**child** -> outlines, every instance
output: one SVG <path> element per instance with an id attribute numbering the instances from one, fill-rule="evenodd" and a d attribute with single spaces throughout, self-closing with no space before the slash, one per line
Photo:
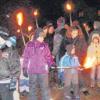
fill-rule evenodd
<path id="1" fill-rule="evenodd" d="M 29 77 L 25 77 L 23 74 L 23 70 L 21 66 L 21 71 L 19 83 L 19 91 L 21 96 L 27 96 L 29 92 Z M 21 64 L 22 67 L 23 58 L 21 56 L 20 60 Z"/>
<path id="2" fill-rule="evenodd" d="M 71 99 L 71 91 L 70 91 L 72 87 L 70 86 L 73 86 L 74 92 L 74 97 L 78 99 L 79 97 L 79 93 L 78 78 L 78 73 L 77 69 L 80 65 L 80 64 L 76 55 L 75 54 L 75 46 L 73 45 L 67 45 L 66 47 L 66 51 L 65 55 L 61 58 L 59 64 L 60 68 L 63 67 L 64 69 L 64 80 L 65 86 L 64 90 L 65 88 L 64 93 L 64 98 L 67 99 L 65 98 L 70 99 Z"/>
<path id="3" fill-rule="evenodd" d="M 38 87 L 37 86 L 38 83 L 40 88 L 41 98 L 43 100 L 50 100 L 51 97 L 50 92 L 48 80 L 49 68 L 50 67 L 54 64 L 54 62 L 51 54 L 47 43 L 44 42 L 45 34 L 43 30 L 41 29 L 37 30 L 37 33 L 34 34 L 34 39 L 33 41 L 29 41 L 26 46 L 24 50 L 23 57 L 23 62 L 22 66 L 23 70 L 23 75 L 26 76 L 27 76 L 28 73 L 29 79 L 29 100 L 37 100 L 38 96 L 37 92 L 36 92 Z"/>
<path id="4" fill-rule="evenodd" d="M 95 31 L 94 33 L 96 33 L 92 35 L 91 43 L 90 44 L 87 51 L 87 57 L 89 57 L 91 59 L 92 63 L 91 68 L 91 87 L 94 87 L 96 82 L 95 77 L 97 78 L 97 82 L 97 86 L 100 87 L 100 37 L 98 33 L 100 33 Z M 95 60 L 92 61 L 92 60 L 93 58 Z M 97 77 L 96 76 L 97 73 Z"/>

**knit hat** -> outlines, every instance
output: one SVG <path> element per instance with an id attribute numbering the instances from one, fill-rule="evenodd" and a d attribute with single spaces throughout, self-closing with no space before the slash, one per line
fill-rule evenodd
<path id="1" fill-rule="evenodd" d="M 94 37 L 97 36 L 97 37 L 100 36 L 100 29 L 97 29 L 95 30 L 90 34 L 89 39 L 89 44 L 90 44 Z"/>
<path id="2" fill-rule="evenodd" d="M 34 35 L 34 39 L 37 39 L 43 31 L 43 29 L 42 28 L 38 28 L 37 30 L 36 28 L 36 31 Z"/>
<path id="3" fill-rule="evenodd" d="M 100 21 L 94 21 L 94 26 L 96 26 L 96 30 L 98 28 L 100 28 Z"/>
<path id="4" fill-rule="evenodd" d="M 16 37 L 14 36 L 11 37 L 10 36 L 6 42 L 6 44 L 8 47 L 15 46 L 16 46 Z"/>
<path id="5" fill-rule="evenodd" d="M 92 37 L 92 41 L 95 37 L 96 38 L 100 41 L 100 35 L 98 34 L 93 34 Z"/>

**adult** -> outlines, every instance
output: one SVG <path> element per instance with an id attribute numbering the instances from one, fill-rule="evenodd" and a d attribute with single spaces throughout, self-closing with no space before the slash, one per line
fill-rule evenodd
<path id="1" fill-rule="evenodd" d="M 59 59 L 58 54 L 59 56 L 58 52 L 59 54 L 59 50 L 61 43 L 61 42 L 64 36 L 62 35 L 64 34 L 59 34 L 62 32 L 60 32 L 63 28 L 64 30 L 65 20 L 63 17 L 60 17 L 57 21 L 57 28 L 55 29 L 55 33 L 53 43 L 53 49 L 52 53 L 56 60 L 56 64 L 59 65 Z"/>
<path id="2" fill-rule="evenodd" d="M 83 65 L 84 64 L 84 60 L 86 56 L 87 46 L 87 44 L 85 40 L 82 32 L 78 30 L 80 29 L 77 27 L 72 27 L 72 30 L 70 34 L 67 34 L 66 38 L 64 38 L 60 46 L 59 54 L 62 55 L 59 57 L 62 57 L 63 56 L 65 52 L 64 53 L 66 45 L 71 44 L 75 45 L 76 49 L 76 55 L 78 56 L 80 64 Z M 80 80 L 79 78 L 80 82 L 80 87 L 82 91 L 82 92 L 87 93 L 88 93 L 87 89 L 85 87 L 86 85 L 84 81 L 83 80 L 83 76 L 81 72 L 79 73 L 80 77 L 79 76 Z"/>
<path id="3" fill-rule="evenodd" d="M 48 43 L 50 51 L 52 52 L 53 50 L 53 40 L 55 32 L 54 26 L 52 25 L 48 25 L 47 28 L 48 26 L 48 31 L 46 36 L 44 40 L 47 44 Z"/>
<path id="4" fill-rule="evenodd" d="M 99 30 L 98 34 L 100 34 L 99 31 L 100 32 L 100 21 L 94 21 L 94 25 L 93 23 L 94 29 L 91 33 L 89 37 L 89 39 L 88 43 L 90 43 L 91 39 L 93 34 L 97 33 L 97 30 L 98 32 Z"/>
<path id="5" fill-rule="evenodd" d="M 19 74 L 20 70 L 20 61 L 18 53 L 16 49 L 16 38 L 15 36 L 11 37 L 10 38 L 7 30 L 6 32 L 7 28 L 5 31 L 5 28 L 0 27 L 0 100 L 14 100 L 13 97 L 13 93 L 12 89 L 15 89 L 14 84 L 11 84 L 15 81 L 14 80 L 18 79 L 20 72 Z"/>

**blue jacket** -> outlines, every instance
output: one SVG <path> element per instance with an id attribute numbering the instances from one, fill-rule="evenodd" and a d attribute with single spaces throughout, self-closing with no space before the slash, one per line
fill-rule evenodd
<path id="1" fill-rule="evenodd" d="M 80 65 L 79 61 L 77 56 L 73 56 L 73 57 L 68 55 L 67 53 L 60 59 L 59 66 L 60 67 L 79 67 Z"/>

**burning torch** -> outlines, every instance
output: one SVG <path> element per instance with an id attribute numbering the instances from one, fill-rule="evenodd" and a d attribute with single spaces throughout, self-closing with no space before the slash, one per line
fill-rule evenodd
<path id="1" fill-rule="evenodd" d="M 22 27 L 23 21 L 23 14 L 24 13 L 20 12 L 18 14 L 17 12 L 16 18 L 17 22 L 20 27 L 20 32 L 22 36 L 22 39 L 25 47 L 25 40 L 22 30 L 21 25 Z"/>

